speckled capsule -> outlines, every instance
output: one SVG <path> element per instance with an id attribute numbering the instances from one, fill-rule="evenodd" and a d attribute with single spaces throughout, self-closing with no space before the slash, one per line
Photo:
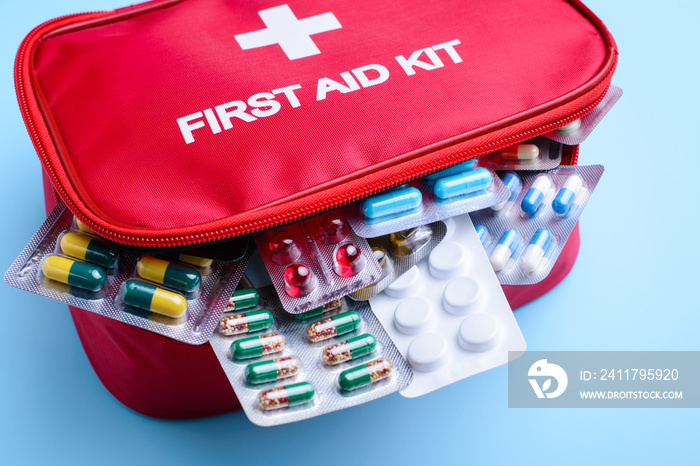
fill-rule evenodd
<path id="1" fill-rule="evenodd" d="M 230 349 L 232 359 L 237 360 L 250 359 L 282 351 L 286 343 L 285 337 L 279 333 L 272 333 L 263 335 L 250 337 L 237 340 L 232 343 Z"/>
<path id="2" fill-rule="evenodd" d="M 334 365 L 364 356 L 372 352 L 376 347 L 377 342 L 375 337 L 370 334 L 363 334 L 337 344 L 326 347 L 322 353 L 322 359 L 325 364 L 330 365 Z"/>
<path id="3" fill-rule="evenodd" d="M 299 364 L 295 357 L 285 357 L 276 359 L 257 362 L 249 364 L 245 370 L 245 378 L 248 383 L 253 384 L 258 384 L 277 381 L 278 380 L 295 376 L 299 370 Z"/>
<path id="4" fill-rule="evenodd" d="M 358 328 L 361 322 L 361 317 L 356 311 L 348 311 L 314 323 L 308 326 L 307 331 L 307 337 L 310 342 L 319 342 L 339 335 L 343 335 L 351 332 Z"/>
<path id="5" fill-rule="evenodd" d="M 258 401 L 258 406 L 265 411 L 289 407 L 309 402 L 313 399 L 315 392 L 313 385 L 307 382 L 302 382 L 275 388 L 261 392 Z"/>
<path id="6" fill-rule="evenodd" d="M 219 325 L 219 333 L 223 335 L 228 336 L 255 332 L 267 329 L 271 327 L 274 321 L 272 313 L 268 310 L 263 309 L 259 310 L 255 310 L 244 313 L 235 314 L 226 316 L 221 319 Z"/>
<path id="7" fill-rule="evenodd" d="M 346 391 L 351 391 L 373 384 L 390 376 L 393 370 L 393 364 L 387 359 L 382 358 L 367 363 L 341 372 L 338 380 L 340 388 Z"/>
<path id="8" fill-rule="evenodd" d="M 301 313 L 293 315 L 296 320 L 305 320 L 319 317 L 325 314 L 342 310 L 344 306 L 344 301 L 341 299 L 337 299 L 323 305 Z"/>

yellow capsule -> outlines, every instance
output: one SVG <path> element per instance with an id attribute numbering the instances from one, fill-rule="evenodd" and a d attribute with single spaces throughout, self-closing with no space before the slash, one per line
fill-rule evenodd
<path id="1" fill-rule="evenodd" d="M 90 291 L 95 291 L 99 290 L 105 286 L 107 275 L 101 267 L 92 265 L 55 255 L 51 255 L 46 258 L 42 265 L 42 270 L 45 276 L 53 280 Z"/>

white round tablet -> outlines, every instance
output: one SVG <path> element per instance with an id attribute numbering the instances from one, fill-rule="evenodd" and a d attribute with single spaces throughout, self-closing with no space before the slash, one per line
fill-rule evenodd
<path id="1" fill-rule="evenodd" d="M 408 347 L 407 354 L 408 361 L 412 368 L 421 372 L 428 372 L 436 370 L 444 364 L 447 356 L 447 343 L 444 337 L 438 334 L 430 333 L 426 333 L 418 336 L 412 340 Z"/>
<path id="2" fill-rule="evenodd" d="M 429 325 L 432 312 L 432 307 L 429 301 L 422 297 L 414 296 L 405 299 L 398 304 L 394 313 L 394 323 L 396 328 L 402 333 L 409 335 L 416 335 L 420 333 Z"/>
<path id="3" fill-rule="evenodd" d="M 467 263 L 467 256 L 466 251 L 462 245 L 455 242 L 450 241 L 439 244 L 429 255 L 429 268 L 432 276 L 440 280 L 448 279 L 456 276 L 460 274 L 462 267 Z"/>
<path id="4" fill-rule="evenodd" d="M 472 278 L 466 277 L 458 277 L 451 280 L 444 289 L 443 294 L 443 306 L 450 314 L 462 315 L 477 309 L 482 296 L 481 287 L 478 281 Z"/>
<path id="5" fill-rule="evenodd" d="M 466 317 L 460 325 L 458 335 L 458 340 L 461 347 L 466 350 L 472 352 L 485 352 L 493 348 L 499 343 L 501 334 L 500 326 L 495 318 L 488 314 L 482 313 L 475 313 Z"/>
<path id="6" fill-rule="evenodd" d="M 422 282 L 420 272 L 417 266 L 414 266 L 393 282 L 384 290 L 387 295 L 393 298 L 400 299 L 417 293 L 420 291 Z"/>

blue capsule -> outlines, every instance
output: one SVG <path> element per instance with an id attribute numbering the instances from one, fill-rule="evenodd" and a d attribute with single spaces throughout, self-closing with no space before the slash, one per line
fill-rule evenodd
<path id="1" fill-rule="evenodd" d="M 484 247 L 486 247 L 488 236 L 489 238 L 489 234 L 488 232 L 484 226 L 479 224 L 475 224 L 474 227 L 476 231 L 480 241 Z"/>
<path id="2" fill-rule="evenodd" d="M 477 159 L 472 159 L 465 162 L 461 163 L 449 168 L 445 169 L 424 177 L 424 180 L 431 181 L 466 171 L 473 169 L 476 165 Z"/>
<path id="3" fill-rule="evenodd" d="M 508 171 L 502 179 L 504 185 L 508 188 L 510 195 L 508 199 L 504 202 L 491 207 L 492 211 L 499 212 L 503 210 L 508 211 L 522 191 L 522 183 L 520 177 L 516 174 Z"/>
<path id="4" fill-rule="evenodd" d="M 519 245 L 520 239 L 520 235 L 516 229 L 510 229 L 504 232 L 490 257 L 490 261 L 494 270 L 497 272 L 504 268 Z"/>
<path id="5" fill-rule="evenodd" d="M 530 273 L 534 272 L 538 267 L 552 240 L 552 235 L 549 230 L 542 228 L 537 230 L 530 241 L 521 258 L 521 266 L 525 272 Z"/>
<path id="6" fill-rule="evenodd" d="M 453 197 L 472 193 L 486 189 L 493 181 L 491 173 L 486 168 L 478 168 L 465 172 L 463 172 L 440 179 L 435 183 L 434 192 L 437 197 L 443 199 L 447 199 Z"/>
<path id="7" fill-rule="evenodd" d="M 521 203 L 521 207 L 524 212 L 529 215 L 534 214 L 539 208 L 546 194 L 551 188 L 552 184 L 549 178 L 545 175 L 536 178 L 522 199 Z"/>
<path id="8" fill-rule="evenodd" d="M 421 206 L 422 200 L 422 193 L 415 186 L 402 189 L 396 189 L 365 199 L 361 205 L 361 211 L 367 217 L 372 219 L 413 210 Z"/>
<path id="9" fill-rule="evenodd" d="M 552 203 L 552 210 L 559 215 L 565 215 L 572 205 L 576 197 L 583 187 L 583 180 L 577 175 L 570 175 L 560 190 Z"/>

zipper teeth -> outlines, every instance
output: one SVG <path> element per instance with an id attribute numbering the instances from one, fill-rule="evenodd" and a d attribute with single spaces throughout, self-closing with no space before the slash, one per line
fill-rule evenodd
<path id="1" fill-rule="evenodd" d="M 135 246 L 162 247 L 191 245 L 214 241 L 254 233 L 314 215 L 323 211 L 330 210 L 397 185 L 405 183 L 455 164 L 549 132 L 582 117 L 596 107 L 605 96 L 605 91 L 592 103 L 580 110 L 560 120 L 465 151 L 457 152 L 438 162 L 432 162 L 426 167 L 399 176 L 395 175 L 381 181 L 366 186 L 341 200 L 322 202 L 269 217 L 265 219 L 251 222 L 245 227 L 230 227 L 210 232 L 183 235 L 166 238 L 152 238 L 111 232 L 93 222 L 81 213 L 77 206 L 70 198 L 60 182 L 56 173 L 52 167 L 33 120 L 27 103 L 26 94 L 21 77 L 21 71 L 24 67 L 24 56 L 29 42 L 44 28 L 54 23 L 81 16 L 107 15 L 112 12 L 99 11 L 88 13 L 81 13 L 62 16 L 43 23 L 32 30 L 22 43 L 18 56 L 15 72 L 15 83 L 21 108 L 31 137 L 42 163 L 61 198 L 78 218 L 91 229 L 102 236 L 117 242 Z M 571 160 L 574 165 L 578 160 Z"/>

